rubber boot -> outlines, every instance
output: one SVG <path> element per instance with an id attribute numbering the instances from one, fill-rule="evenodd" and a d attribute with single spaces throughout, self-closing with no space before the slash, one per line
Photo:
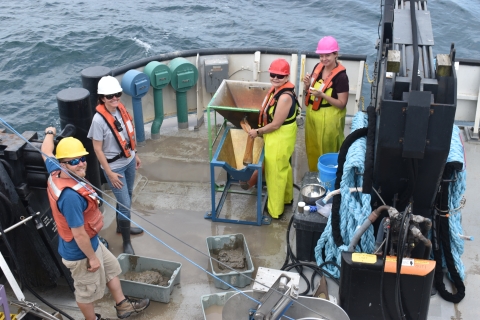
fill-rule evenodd
<path id="1" fill-rule="evenodd" d="M 120 227 L 122 237 L 123 241 L 123 252 L 127 254 L 131 254 L 133 255 L 135 254 L 130 240 L 130 221 L 128 220 L 118 220 L 118 224 Z"/>
<path id="2" fill-rule="evenodd" d="M 130 234 L 135 235 L 137 235 L 143 233 L 143 229 L 136 227 L 130 227 Z M 120 227 L 118 223 L 119 218 L 118 220 L 119 213 L 117 211 L 116 213 L 116 220 L 117 224 L 116 233 L 121 233 Z M 118 205 L 118 203 L 116 209 L 119 210 Z"/>

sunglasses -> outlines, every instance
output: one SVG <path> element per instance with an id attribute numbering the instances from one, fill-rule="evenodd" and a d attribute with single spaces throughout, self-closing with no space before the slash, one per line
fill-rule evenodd
<path id="1" fill-rule="evenodd" d="M 81 162 L 86 162 L 86 158 L 87 157 L 83 156 L 79 158 L 77 158 L 69 161 L 61 162 L 64 163 L 68 164 L 72 166 L 76 166 Z"/>
<path id="2" fill-rule="evenodd" d="M 286 75 L 282 75 L 271 73 L 270 72 L 270 76 L 273 80 L 273 78 L 282 79 L 283 79 L 287 76 Z"/>
<path id="3" fill-rule="evenodd" d="M 105 98 L 108 100 L 112 100 L 114 97 L 119 98 L 122 96 L 122 92 L 120 92 L 113 94 L 105 95 Z"/>

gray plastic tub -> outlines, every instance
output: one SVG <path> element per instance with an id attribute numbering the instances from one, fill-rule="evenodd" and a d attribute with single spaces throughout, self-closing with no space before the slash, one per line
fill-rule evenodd
<path id="1" fill-rule="evenodd" d="M 128 280 L 120 279 L 122 290 L 125 295 L 140 298 L 148 298 L 154 301 L 166 303 L 169 303 L 171 294 L 174 286 L 180 282 L 180 272 L 182 264 L 181 263 L 127 254 L 120 254 L 117 259 L 121 267 L 122 271 L 120 277 L 129 271 L 138 272 L 148 271 L 151 270 L 160 272 L 162 276 L 170 278 L 167 286 L 152 285 Z"/>
<path id="2" fill-rule="evenodd" d="M 220 311 L 220 307 L 224 308 L 223 307 L 228 299 L 233 295 L 237 293 L 236 291 L 228 291 L 230 292 L 216 293 L 217 294 L 203 295 L 201 298 L 202 309 L 204 318 L 206 320 L 208 319 L 207 316 L 206 312 L 208 308 L 217 306 L 219 308 L 211 311 L 218 312 Z"/>
<path id="3" fill-rule="evenodd" d="M 222 280 L 234 287 L 238 287 L 242 288 L 250 284 L 254 268 L 245 238 L 243 234 L 232 234 L 230 235 L 215 236 L 207 237 L 206 241 L 210 259 L 210 265 L 212 272 L 217 278 L 214 278 L 214 283 L 215 287 L 226 290 L 231 287 L 221 281 Z M 218 265 L 218 262 L 211 259 L 212 255 L 217 255 L 219 251 L 223 249 L 228 250 L 237 249 L 239 248 L 243 248 L 246 260 L 246 268 L 241 271 L 233 271 L 226 269 L 223 271 L 218 271 L 218 268 L 214 267 Z"/>

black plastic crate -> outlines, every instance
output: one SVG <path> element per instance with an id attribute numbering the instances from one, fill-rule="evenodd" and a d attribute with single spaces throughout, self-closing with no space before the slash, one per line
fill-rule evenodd
<path id="1" fill-rule="evenodd" d="M 294 215 L 293 225 L 296 230 L 296 258 L 302 261 L 316 261 L 314 250 L 320 237 L 324 230 L 327 223 L 328 219 L 316 212 L 301 214 L 297 212 Z"/>

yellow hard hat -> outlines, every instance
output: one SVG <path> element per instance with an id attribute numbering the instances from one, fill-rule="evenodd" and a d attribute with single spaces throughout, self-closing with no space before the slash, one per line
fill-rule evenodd
<path id="1" fill-rule="evenodd" d="M 75 138 L 71 137 L 66 137 L 61 140 L 58 144 L 56 150 L 56 155 L 55 155 L 57 159 L 70 158 L 75 158 L 90 154 L 86 150 L 81 141 Z"/>

